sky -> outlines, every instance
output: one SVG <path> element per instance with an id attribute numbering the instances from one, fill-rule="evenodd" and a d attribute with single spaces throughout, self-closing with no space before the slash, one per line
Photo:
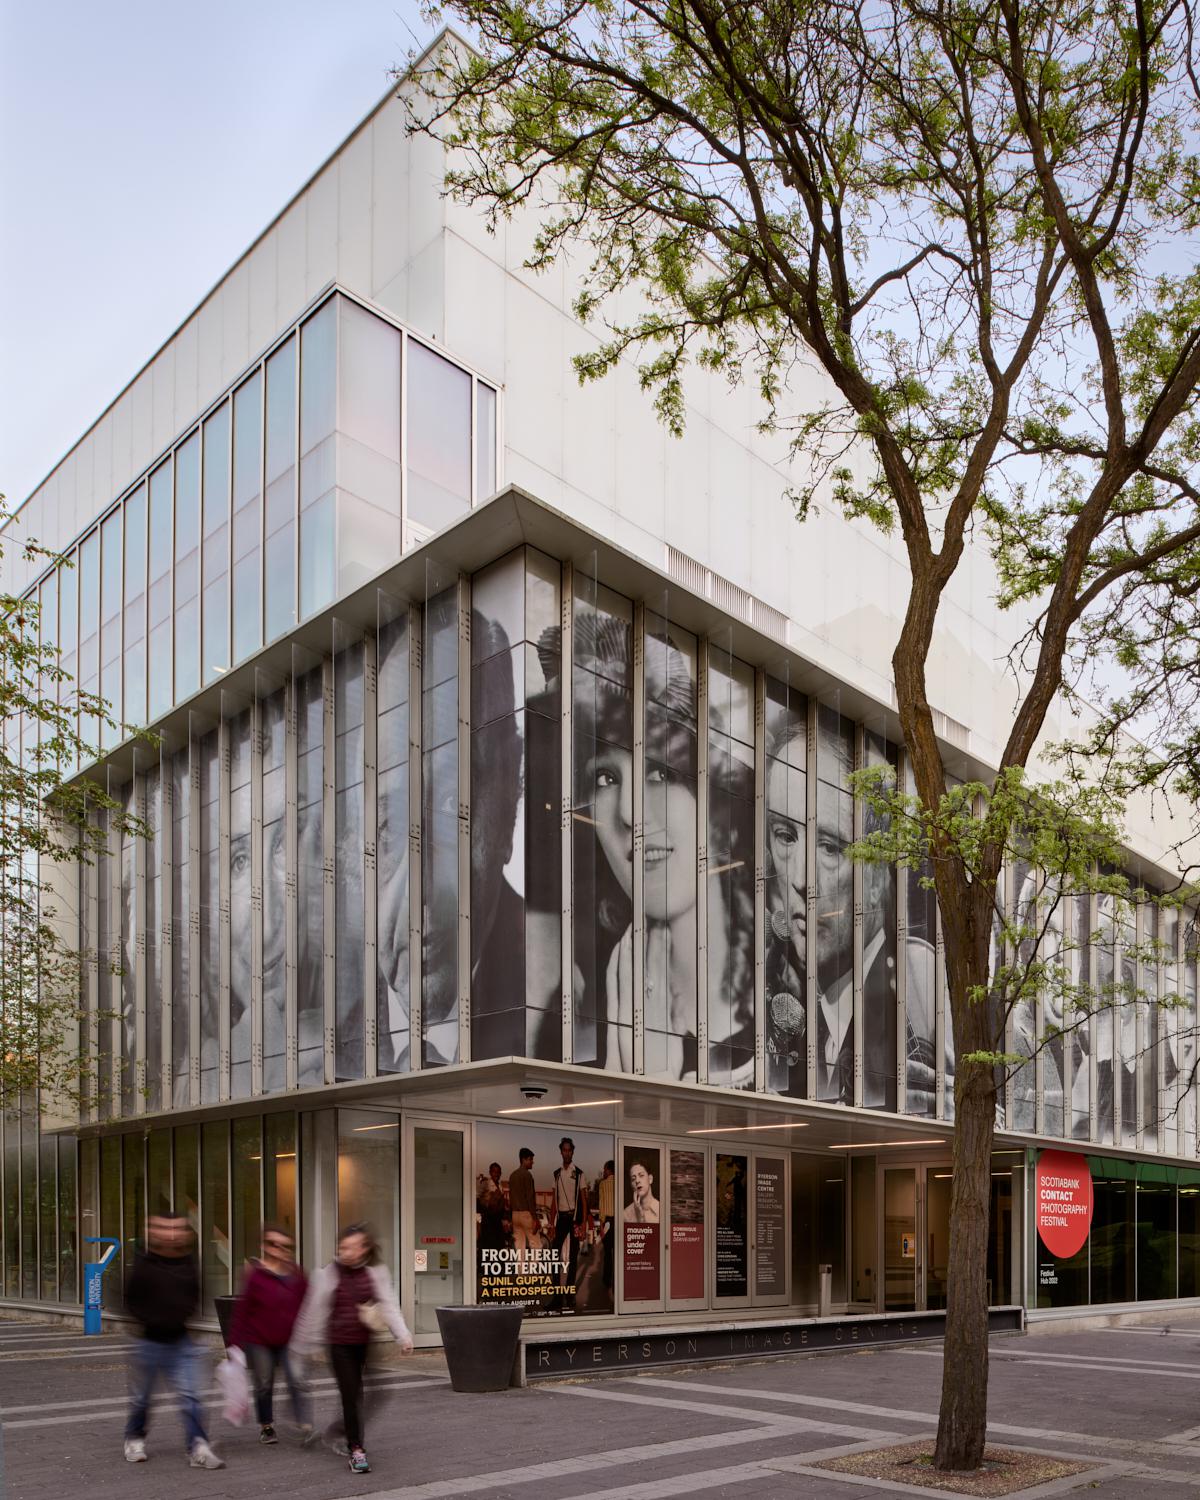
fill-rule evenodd
<path id="1" fill-rule="evenodd" d="M 154 0 L 0 0 L 0 490 L 13 508 L 24 500 L 302 184 L 389 89 L 389 71 L 435 35 L 414 0 L 212 0 L 202 5 Z"/>

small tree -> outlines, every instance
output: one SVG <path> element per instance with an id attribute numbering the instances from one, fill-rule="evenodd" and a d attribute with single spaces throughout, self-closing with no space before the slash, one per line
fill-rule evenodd
<path id="1" fill-rule="evenodd" d="M 497 217 L 529 208 L 542 223 L 529 264 L 540 268 L 582 249 L 579 316 L 610 317 L 597 348 L 576 361 L 584 379 L 633 357 L 671 430 L 682 429 L 687 363 L 758 382 L 769 422 L 790 430 L 800 478 L 793 495 L 801 518 L 819 500 L 901 536 L 910 577 L 908 604 L 892 658 L 896 697 L 943 925 L 956 1066 L 947 1331 L 936 1463 L 946 1469 L 975 1468 L 984 1449 L 987 1378 L 986 1232 L 998 1070 L 1003 1061 L 988 993 L 996 882 L 1020 806 L 1018 773 L 1031 763 L 1050 705 L 1071 686 L 1070 655 L 1116 644 L 1121 662 L 1156 649 L 1148 618 L 1165 594 L 1195 590 L 1200 568 L 1197 395 L 1200 371 L 1198 107 L 1191 0 L 1033 0 L 755 0 L 446 0 L 480 48 L 445 47 L 426 71 L 428 103 L 414 123 L 455 147 L 448 188 Z M 999 603 L 1012 607 L 1015 710 L 995 778 L 968 800 L 952 798 L 927 692 L 928 657 L 947 591 L 972 545 L 991 554 Z M 814 359 L 828 397 L 796 397 Z"/>
<path id="2" fill-rule="evenodd" d="M 103 699 L 77 688 L 62 665 L 55 637 L 57 622 L 42 622 L 37 599 L 0 594 L 0 1073 L 0 1094 L 9 1108 L 57 1105 L 60 1112 L 103 1103 L 92 1050 L 80 1032 L 81 1000 L 88 964 L 110 961 L 79 949 L 75 925 L 54 891 L 55 877 L 102 852 L 107 835 L 94 816 L 105 808 L 114 827 L 137 836 L 145 831 L 99 784 L 70 774 L 98 754 L 81 731 L 81 725 L 116 726 Z M 33 541 L 23 547 L 24 557 L 70 566 Z M 0 506 L 0 528 L 10 519 Z M 7 543 L 0 530 L 0 561 Z"/>

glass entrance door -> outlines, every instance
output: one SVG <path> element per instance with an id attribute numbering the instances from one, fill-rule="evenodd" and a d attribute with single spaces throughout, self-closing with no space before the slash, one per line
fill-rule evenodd
<path id="1" fill-rule="evenodd" d="M 920 1306 L 918 1172 L 916 1167 L 889 1167 L 881 1169 L 883 1181 L 883 1311 L 914 1311 Z"/>
<path id="2" fill-rule="evenodd" d="M 415 1337 L 438 1335 L 436 1310 L 439 1306 L 463 1304 L 473 1292 L 472 1268 L 468 1266 L 464 1248 L 473 1242 L 467 1232 L 464 1184 L 464 1135 L 462 1126 L 408 1122 L 404 1179 L 412 1212 L 406 1215 L 404 1278 L 412 1292 L 405 1300 L 410 1309 L 410 1325 Z"/>
<path id="3" fill-rule="evenodd" d="M 947 1164 L 930 1163 L 905 1166 L 890 1165 L 879 1167 L 880 1197 L 883 1207 L 880 1263 L 883 1269 L 882 1293 L 879 1306 L 883 1312 L 945 1309 L 949 1258 L 949 1216 L 952 1174 Z"/>
<path id="4" fill-rule="evenodd" d="M 948 1166 L 925 1169 L 925 1224 L 923 1238 L 925 1290 L 925 1307 L 929 1309 L 944 1309 L 947 1304 L 947 1289 L 949 1254 L 949 1223 L 952 1174 Z"/>

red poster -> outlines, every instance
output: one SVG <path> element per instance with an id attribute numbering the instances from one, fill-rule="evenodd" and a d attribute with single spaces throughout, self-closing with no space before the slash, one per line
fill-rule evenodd
<path id="1" fill-rule="evenodd" d="M 1093 1186 L 1087 1159 L 1081 1154 L 1057 1151 L 1044 1151 L 1039 1158 L 1035 1176 L 1036 1227 L 1043 1245 L 1056 1259 L 1068 1259 L 1079 1251 L 1087 1240 L 1093 1213 Z"/>
<path id="2" fill-rule="evenodd" d="M 661 1266 L 660 1241 L 660 1225 L 656 1223 L 623 1223 L 624 1273 L 624 1300 L 629 1301 L 659 1301 L 661 1294 L 660 1270 Z"/>
<path id="3" fill-rule="evenodd" d="M 704 1292 L 703 1225 L 672 1223 L 670 1233 L 670 1294 L 672 1299 L 682 1300 L 703 1298 Z"/>

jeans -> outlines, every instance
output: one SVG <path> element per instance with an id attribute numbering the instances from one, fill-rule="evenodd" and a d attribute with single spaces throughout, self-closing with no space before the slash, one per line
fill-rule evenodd
<path id="1" fill-rule="evenodd" d="M 363 1446 L 363 1379 L 369 1345 L 363 1344 L 333 1345 L 329 1348 L 330 1361 L 341 1399 L 346 1443 L 351 1450 Z"/>
<path id="2" fill-rule="evenodd" d="M 281 1370 L 289 1393 L 293 1415 L 298 1425 L 308 1425 L 310 1421 L 307 1397 L 294 1371 L 287 1346 L 275 1347 L 247 1344 L 244 1349 L 255 1392 L 256 1417 L 260 1425 L 273 1425 L 273 1392 L 277 1370 Z"/>
<path id="3" fill-rule="evenodd" d="M 125 1430 L 126 1439 L 146 1437 L 150 1400 L 159 1376 L 163 1376 L 178 1395 L 188 1452 L 197 1441 L 207 1441 L 200 1403 L 200 1381 L 204 1355 L 202 1349 L 185 1334 L 172 1342 L 157 1342 L 143 1337 L 135 1339 L 131 1349 L 129 1375 L 130 1410 Z"/>

